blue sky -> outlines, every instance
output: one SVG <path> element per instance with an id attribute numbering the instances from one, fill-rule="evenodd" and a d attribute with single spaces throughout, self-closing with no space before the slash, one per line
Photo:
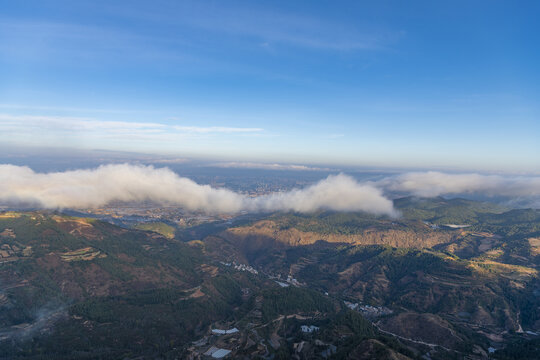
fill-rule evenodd
<path id="1" fill-rule="evenodd" d="M 528 172 L 540 172 L 540 53 L 539 3 L 535 1 L 409 1 L 64 1 L 0 1 L 0 145 L 122 150 L 217 159 L 346 165 Z"/>

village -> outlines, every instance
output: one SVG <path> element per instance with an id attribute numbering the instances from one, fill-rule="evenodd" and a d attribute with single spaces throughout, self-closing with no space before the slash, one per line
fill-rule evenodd
<path id="1" fill-rule="evenodd" d="M 248 322 L 242 331 L 232 324 L 219 323 L 210 328 L 205 336 L 193 342 L 188 349 L 188 359 L 206 359 L 237 358 L 245 356 L 249 358 L 259 357 L 268 360 L 273 359 L 274 355 L 271 349 L 276 350 L 282 345 L 277 332 L 285 319 L 307 320 L 308 324 L 311 317 L 298 314 L 284 316 L 282 315 L 266 324 L 260 324 L 260 310 L 255 309 L 248 317 L 254 322 Z M 301 356 L 302 352 L 315 348 L 320 351 L 321 357 L 326 358 L 338 351 L 335 345 L 326 343 L 317 338 L 318 326 L 305 324 L 298 328 L 303 335 L 300 341 L 293 343 L 294 353 L 293 358 L 298 359 L 305 358 Z M 264 336 L 264 332 L 271 331 L 269 337 Z M 257 299 L 259 305 L 262 299 Z"/>
<path id="2" fill-rule="evenodd" d="M 385 307 L 380 307 L 368 305 L 363 305 L 359 303 L 353 303 L 348 301 L 344 301 L 344 303 L 349 309 L 357 311 L 361 313 L 365 317 L 369 319 L 373 319 L 381 316 L 393 314 L 392 310 Z"/>
<path id="3" fill-rule="evenodd" d="M 263 297 L 258 295 L 254 300 L 254 306 L 244 318 L 236 322 L 218 322 L 209 327 L 205 336 L 192 342 L 188 350 L 188 359 L 207 359 L 238 358 L 242 357 L 251 358 L 256 357 L 269 360 L 274 358 L 274 352 L 281 347 L 283 341 L 289 341 L 293 338 L 283 338 L 277 334 L 286 319 L 294 319 L 299 322 L 296 331 L 301 340 L 292 344 L 295 351 L 293 358 L 298 359 L 305 358 L 300 354 L 311 351 L 319 351 L 322 358 L 326 358 L 338 351 L 335 345 L 326 343 L 317 338 L 319 327 L 311 322 L 320 320 L 320 315 L 314 314 L 303 314 L 281 315 L 265 323 L 263 319 L 262 311 Z M 251 266 L 234 261 L 228 262 L 221 261 L 220 264 L 224 267 L 261 276 L 265 276 L 273 280 L 282 287 L 294 286 L 299 287 L 304 285 L 290 275 L 285 278 L 280 275 L 273 276 L 262 274 Z M 246 299 L 253 295 L 249 288 L 242 288 L 243 299 Z"/>

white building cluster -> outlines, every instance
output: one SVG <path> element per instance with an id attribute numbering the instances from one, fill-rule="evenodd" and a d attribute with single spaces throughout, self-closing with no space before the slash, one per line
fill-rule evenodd
<path id="1" fill-rule="evenodd" d="M 252 267 L 248 265 L 242 264 L 234 264 L 234 268 L 239 271 L 245 271 L 249 272 L 253 274 L 258 274 L 258 271 Z"/>
<path id="2" fill-rule="evenodd" d="M 319 327 L 312 325 L 302 325 L 301 328 L 302 332 L 307 333 L 311 333 L 319 330 Z"/>
<path id="3" fill-rule="evenodd" d="M 212 333 L 217 335 L 232 334 L 239 332 L 239 331 L 235 326 L 234 328 L 226 330 L 216 329 L 212 329 Z"/>
<path id="4" fill-rule="evenodd" d="M 376 317 L 391 314 L 393 313 L 393 311 L 385 307 L 379 307 L 368 305 L 364 305 L 357 303 L 353 303 L 346 301 L 344 301 L 345 304 L 349 309 L 358 311 L 359 312 L 363 315 L 367 317 Z"/>

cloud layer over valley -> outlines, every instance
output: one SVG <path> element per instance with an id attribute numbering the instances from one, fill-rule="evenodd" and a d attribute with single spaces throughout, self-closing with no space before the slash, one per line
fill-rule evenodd
<path id="1" fill-rule="evenodd" d="M 410 194 L 422 197 L 431 197 L 443 195 L 475 194 L 490 197 L 504 197 L 516 199 L 528 199 L 529 206 L 536 206 L 540 205 L 539 199 L 540 195 L 540 177 L 536 176 L 515 176 L 485 175 L 473 173 L 463 174 L 451 174 L 432 171 L 427 172 L 411 172 L 378 181 L 376 185 L 383 188 L 387 191 L 399 192 L 405 194 Z"/>
<path id="2" fill-rule="evenodd" d="M 475 173 L 452 174 L 434 171 L 426 172 L 410 172 L 391 177 L 388 177 L 371 184 L 384 190 L 385 194 L 389 193 L 422 197 L 449 196 L 461 196 L 470 195 L 502 203 L 508 206 L 519 208 L 540 208 L 540 176 L 487 175 Z"/>
<path id="3" fill-rule="evenodd" d="M 95 169 L 47 173 L 37 173 L 28 167 L 11 165 L 0 165 L 0 202 L 14 206 L 22 205 L 49 208 L 93 208 L 102 206 L 114 201 L 130 202 L 135 201 L 150 201 L 160 204 L 171 204 L 193 211 L 234 213 L 242 211 L 289 211 L 310 212 L 322 209 L 341 211 L 365 211 L 377 214 L 396 215 L 391 200 L 384 197 L 381 190 L 371 185 L 359 183 L 347 175 L 331 176 L 303 189 L 297 189 L 286 192 L 261 196 L 254 198 L 225 189 L 217 189 L 207 185 L 200 185 L 187 178 L 179 176 L 167 168 L 122 164 L 101 166 Z"/>
<path id="4" fill-rule="evenodd" d="M 397 216 L 398 212 L 394 208 L 389 194 L 412 195 L 422 197 L 469 194 L 505 199 L 508 204 L 524 207 L 540 207 L 540 177 L 510 176 L 471 174 L 452 174 L 437 172 L 413 172 L 387 177 L 375 182 L 359 182 L 349 176 L 342 174 L 329 176 L 325 179 L 304 188 L 252 197 L 223 188 L 214 188 L 208 185 L 201 185 L 188 178 L 180 176 L 168 168 L 157 168 L 150 166 L 123 164 L 111 164 L 92 169 L 39 173 L 26 166 L 0 165 L 0 204 L 15 207 L 32 207 L 53 209 L 62 208 L 92 208 L 101 207 L 113 202 L 136 202 L 149 201 L 163 205 L 173 205 L 191 211 L 199 211 L 207 213 L 222 213 L 292 211 L 308 213 L 319 210 L 350 211 L 363 211 L 379 215 Z"/>

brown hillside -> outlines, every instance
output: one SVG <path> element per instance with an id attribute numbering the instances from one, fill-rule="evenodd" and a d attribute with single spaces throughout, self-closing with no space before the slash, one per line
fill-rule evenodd
<path id="1" fill-rule="evenodd" d="M 281 229 L 277 223 L 271 220 L 262 220 L 252 225 L 243 227 L 232 228 L 225 231 L 222 235 L 225 239 L 245 242 L 248 241 L 252 244 L 269 241 L 267 240 L 271 239 L 278 243 L 285 245 L 292 246 L 310 245 L 322 240 L 331 243 L 345 243 L 357 245 L 387 245 L 395 247 L 418 248 L 429 248 L 439 244 L 448 243 L 453 241 L 457 233 L 449 232 L 427 231 L 420 233 L 404 229 L 389 229 L 385 230 L 375 229 L 367 229 L 360 233 L 351 235 L 331 234 L 325 234 L 301 231 L 295 228 Z"/>

